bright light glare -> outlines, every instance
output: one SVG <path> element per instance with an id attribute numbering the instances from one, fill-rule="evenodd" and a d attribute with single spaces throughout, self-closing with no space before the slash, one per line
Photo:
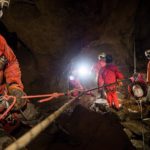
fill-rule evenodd
<path id="1" fill-rule="evenodd" d="M 89 68 L 88 70 L 87 66 L 80 66 L 78 70 L 78 72 L 79 76 L 84 77 L 82 76 L 87 76 L 89 73 Z"/>
<path id="2" fill-rule="evenodd" d="M 69 78 L 69 80 L 74 80 L 74 76 L 70 75 Z"/>

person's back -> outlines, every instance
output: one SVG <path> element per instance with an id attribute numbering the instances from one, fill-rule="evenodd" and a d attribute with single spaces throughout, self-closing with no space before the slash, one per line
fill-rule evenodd
<path id="1" fill-rule="evenodd" d="M 99 82 L 104 82 L 105 85 L 110 85 L 108 84 L 116 83 L 117 81 L 117 79 L 123 79 L 123 76 L 121 72 L 120 73 L 116 65 L 112 64 L 107 64 L 106 67 L 103 68 L 100 73 L 102 77 L 98 77 L 100 78 Z M 108 90 L 116 90 L 116 85 L 111 85 L 105 88 Z M 101 86 L 101 83 L 100 84 Z"/>
<path id="2" fill-rule="evenodd" d="M 105 84 L 110 84 L 116 82 L 116 73 L 115 75 L 116 70 L 115 66 L 111 65 L 107 65 L 103 70 L 103 73 L 102 73 Z"/>
<path id="3" fill-rule="evenodd" d="M 118 79 L 122 79 L 124 78 L 122 73 L 119 71 L 117 66 L 111 63 L 112 59 L 110 62 L 107 62 L 107 58 L 106 56 L 106 61 L 107 63 L 105 67 L 103 67 L 99 73 L 99 84 L 100 86 L 107 85 L 109 85 L 105 88 L 106 92 L 106 98 L 110 107 L 112 107 L 113 104 L 117 110 L 118 108 L 119 110 L 120 106 L 117 95 L 116 91 L 116 87 L 117 81 Z M 114 85 L 111 85 L 112 84 Z"/>

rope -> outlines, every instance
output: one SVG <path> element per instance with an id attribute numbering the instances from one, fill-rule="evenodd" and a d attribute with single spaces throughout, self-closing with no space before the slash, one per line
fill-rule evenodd
<path id="1" fill-rule="evenodd" d="M 38 101 L 40 103 L 49 101 L 53 99 L 53 98 L 57 98 L 61 96 L 64 96 L 64 93 L 54 93 L 52 94 L 47 94 L 35 95 L 23 96 L 20 98 L 27 99 L 39 98 L 43 98 L 45 98 Z M 48 97 L 46 98 L 43 97 Z"/>
<path id="2" fill-rule="evenodd" d="M 12 96 L 9 96 L 5 95 L 4 98 L 5 101 L 9 101 L 11 98 L 13 101 L 11 104 L 6 110 L 0 117 L 0 121 L 5 119 L 5 118 L 8 114 L 13 108 L 16 102 L 16 97 Z"/>
<path id="3" fill-rule="evenodd" d="M 136 72 L 136 55 L 135 44 L 135 40 L 134 42 L 134 75 Z"/>
<path id="4" fill-rule="evenodd" d="M 140 109 L 141 116 L 139 117 L 141 117 L 141 121 L 143 121 L 143 113 L 142 100 L 140 100 L 137 102 Z M 143 150 L 145 150 L 145 141 L 144 130 L 144 126 L 142 122 L 142 138 Z"/>
<path id="5" fill-rule="evenodd" d="M 5 150 L 18 150 L 23 148 L 27 145 L 34 139 L 44 130 L 54 121 L 70 106 L 71 106 L 72 103 L 77 99 L 82 96 L 86 93 L 97 89 L 105 87 L 116 84 L 116 82 L 111 84 L 110 84 L 99 87 L 94 88 L 87 90 L 81 92 L 83 93 L 81 93 L 76 97 L 70 100 L 62 106 L 56 111 L 52 114 L 50 115 L 40 123 L 38 124 L 25 134 L 16 141 L 7 147 Z M 54 94 L 49 94 L 45 96 L 51 96 Z M 44 95 L 38 95 L 40 98 L 40 96 L 44 97 Z M 32 98 L 35 96 L 31 96 Z M 61 96 L 62 94 L 62 93 L 60 94 Z M 22 98 L 27 98 L 25 97 L 24 97 Z M 28 98 L 30 97 L 29 95 Z M 56 93 L 58 94 L 60 93 Z M 64 93 L 63 94 L 64 96 Z M 36 96 L 37 98 L 37 95 Z"/>
<path id="6" fill-rule="evenodd" d="M 79 98 L 81 95 L 82 97 L 82 94 L 77 97 L 72 99 L 68 102 L 66 103 L 56 111 L 52 114 L 50 115 L 40 123 L 38 124 L 25 134 L 13 143 L 6 148 L 5 150 L 18 150 L 23 148 L 27 145 L 34 139 L 44 130 L 56 119 L 71 105 L 74 101 L 75 100 Z"/>
<path id="7" fill-rule="evenodd" d="M 143 127 L 144 129 L 143 124 L 142 122 L 142 134 L 143 146 L 143 150 L 145 150 L 145 139 L 144 132 Z M 142 112 L 143 112 L 142 104 L 142 100 L 140 100 L 140 104 L 141 112 L 141 121 L 143 121 L 143 116 Z"/>

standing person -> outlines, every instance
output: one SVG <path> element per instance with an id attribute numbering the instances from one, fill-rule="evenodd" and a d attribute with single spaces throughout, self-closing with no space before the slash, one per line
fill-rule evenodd
<path id="1" fill-rule="evenodd" d="M 146 80 L 148 87 L 147 100 L 150 101 L 150 49 L 149 49 L 145 51 L 145 56 L 146 56 L 148 60 L 147 69 L 147 76 Z"/>
<path id="2" fill-rule="evenodd" d="M 106 62 L 105 66 L 102 67 L 99 73 L 99 77 L 98 81 L 100 86 L 112 84 L 113 83 L 117 83 L 117 81 L 124 78 L 122 73 L 119 71 L 117 66 L 112 63 L 113 60 L 111 55 L 106 55 Z M 111 107 L 114 105 L 114 106 L 118 111 L 120 108 L 120 106 L 118 98 L 116 91 L 117 90 L 116 85 L 117 84 L 113 84 L 115 85 L 112 85 L 105 87 L 106 93 L 106 98 L 108 102 L 110 108 Z M 120 84 L 122 83 L 120 82 L 119 82 Z"/>
<path id="3" fill-rule="evenodd" d="M 100 83 L 99 85 L 100 81 L 99 83 L 100 76 L 99 76 L 102 69 L 102 68 L 106 66 L 106 54 L 103 52 L 99 54 L 98 57 L 98 62 L 92 67 L 92 71 L 94 71 L 96 76 L 97 86 L 100 87 Z M 105 98 L 105 92 L 103 88 L 102 89 L 98 89 L 98 91 L 100 95 L 101 98 Z"/>

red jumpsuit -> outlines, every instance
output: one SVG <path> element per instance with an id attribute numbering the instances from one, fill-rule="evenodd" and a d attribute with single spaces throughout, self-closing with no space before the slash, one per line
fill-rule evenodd
<path id="1" fill-rule="evenodd" d="M 105 67 L 101 68 L 100 73 L 99 71 L 98 83 L 99 81 L 99 86 L 101 86 L 117 82 L 117 79 L 122 79 L 124 78 L 122 73 L 118 70 L 117 66 L 116 66 L 112 64 L 107 64 Z M 106 97 L 109 105 L 111 108 L 114 102 L 114 106 L 118 109 L 119 109 L 119 103 L 116 91 L 116 85 L 110 85 L 112 86 L 107 86 L 106 88 L 106 92 L 107 96 Z"/>
<path id="2" fill-rule="evenodd" d="M 14 88 L 19 88 L 23 90 L 23 85 L 21 81 L 21 72 L 19 66 L 19 64 L 16 58 L 16 57 L 11 49 L 6 42 L 6 41 L 0 34 L 0 57 L 3 56 L 7 59 L 7 63 L 4 67 L 4 69 L 1 69 L 0 72 L 0 94 L 2 94 L 6 85 L 6 84 L 11 85 L 11 84 L 15 84 L 16 87 Z M 5 80 L 5 82 L 2 81 Z"/>
<path id="3" fill-rule="evenodd" d="M 104 60 L 100 60 L 92 67 L 92 71 L 93 71 L 96 73 L 96 77 L 97 81 L 100 80 L 98 79 L 99 77 L 99 73 L 102 68 L 106 66 L 106 61 Z M 98 87 L 99 86 L 99 82 L 96 83 L 98 83 Z"/>
<path id="4" fill-rule="evenodd" d="M 23 85 L 21 81 L 21 72 L 19 66 L 19 64 L 12 50 L 8 45 L 3 37 L 0 34 L 0 94 L 3 94 L 6 87 L 7 87 L 9 96 L 10 95 L 12 95 L 16 97 L 16 101 L 15 105 L 13 109 L 5 118 L 1 118 L 0 123 L 0 149 L 5 149 L 10 143 L 14 141 L 14 139 L 7 133 L 10 133 L 19 126 L 21 122 L 23 123 L 32 125 L 33 124 L 32 120 L 37 120 L 39 116 L 39 114 L 35 108 L 33 104 L 29 103 L 26 99 L 22 99 L 21 96 L 25 95 L 24 91 L 23 90 Z M 2 98 L 0 101 L 0 116 L 2 116 L 7 109 L 9 101 L 11 103 L 9 100 L 6 106 Z M 22 113 L 20 113 L 20 110 L 22 110 Z M 26 119 L 28 120 L 26 123 Z M 21 114 L 23 113 L 24 115 Z"/>
<path id="5" fill-rule="evenodd" d="M 94 71 L 96 75 L 97 86 L 100 87 L 99 82 L 99 72 L 100 72 L 102 68 L 106 66 L 106 62 L 105 59 L 101 59 L 92 67 L 92 71 Z M 106 96 L 105 92 L 103 88 L 102 89 L 100 88 L 99 87 L 98 92 L 100 95 L 100 97 L 105 99 L 106 97 Z"/>
<path id="6" fill-rule="evenodd" d="M 70 80 L 70 83 L 74 91 L 73 91 L 72 95 L 74 96 L 78 96 L 79 92 L 79 90 L 83 90 L 84 89 L 79 80 L 77 79 L 73 79 L 75 80 Z"/>

